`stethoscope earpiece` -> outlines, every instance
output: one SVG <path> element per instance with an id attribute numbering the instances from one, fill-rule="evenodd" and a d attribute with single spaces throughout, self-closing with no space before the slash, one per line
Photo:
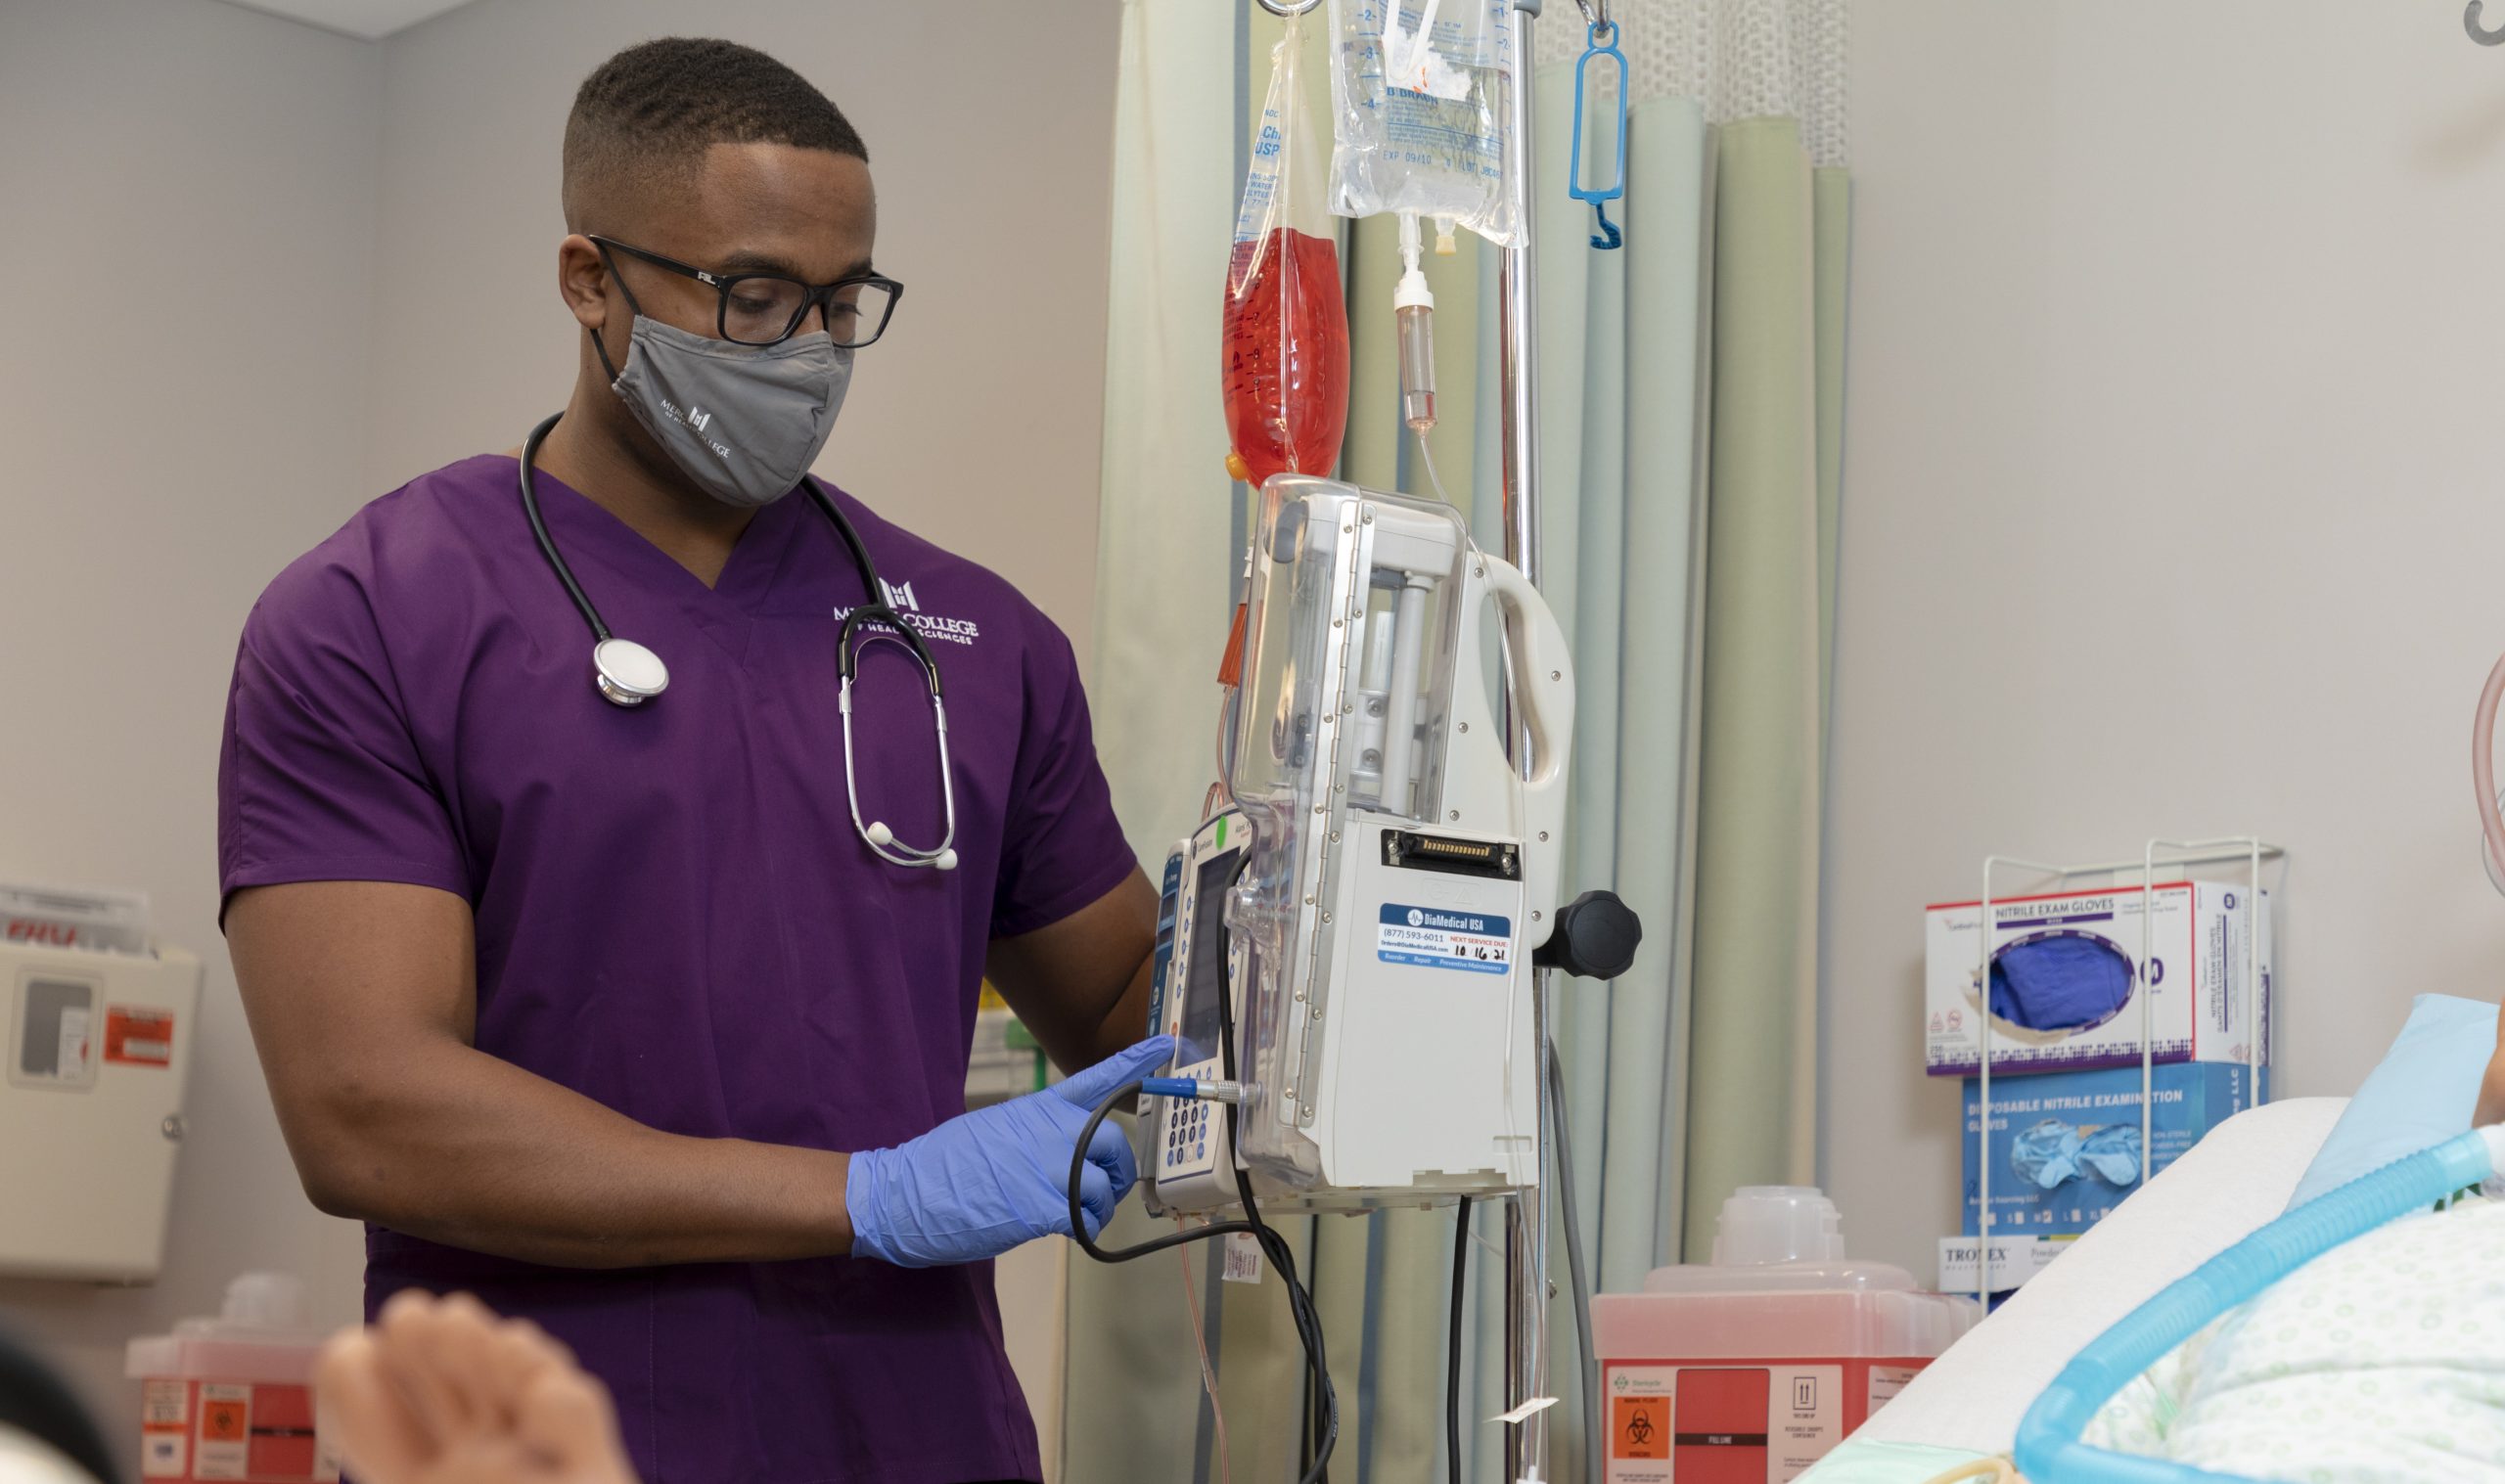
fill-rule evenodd
<path id="1" fill-rule="evenodd" d="M 840 634 L 843 749 L 847 800 L 858 833 L 879 857 L 898 866 L 952 872 L 960 862 L 952 847 L 956 816 L 945 718 L 936 665 L 922 639 L 888 604 L 867 550 L 846 517 L 821 490 L 803 480 L 801 486 L 829 520 L 852 556 L 864 589 L 865 603 L 845 618 Z M 913 652 L 930 686 L 941 779 L 945 832 L 939 846 L 927 850 L 899 843 L 884 821 L 862 822 L 853 763 L 850 692 L 855 662 L 853 635 L 867 620 L 875 620 L 892 632 L 873 637 L 892 638 Z M 648 647 L 613 635 L 574 577 L 546 527 L 535 494 L 534 464 L 541 442 L 560 420 L 561 414 L 546 418 L 526 438 L 520 458 L 520 495 L 535 541 L 593 634 L 594 678 L 601 697 L 623 709 L 635 707 L 666 691 L 669 679 L 666 664 Z"/>
<path id="2" fill-rule="evenodd" d="M 633 641 L 612 637 L 596 644 L 593 653 L 596 684 L 602 696 L 617 706 L 632 707 L 661 694 L 668 687 L 668 668 L 656 652 Z"/>

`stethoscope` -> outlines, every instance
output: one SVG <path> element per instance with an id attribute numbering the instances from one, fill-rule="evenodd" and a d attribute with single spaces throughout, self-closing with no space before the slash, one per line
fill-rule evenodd
<path id="1" fill-rule="evenodd" d="M 874 853 L 894 865 L 950 871 L 959 863 L 953 845 L 956 818 L 945 713 L 939 671 L 926 642 L 889 604 L 865 546 L 846 517 L 815 483 L 803 477 L 800 486 L 833 526 L 849 551 L 865 591 L 864 601 L 844 615 L 839 631 L 840 696 L 847 800 L 855 830 Z M 942 786 L 945 834 L 937 846 L 927 850 L 902 843 L 884 821 L 863 822 L 854 768 L 852 693 L 861 648 L 881 640 L 901 644 L 914 657 L 925 675 L 935 725 Z M 633 708 L 660 695 L 668 687 L 667 667 L 650 648 L 613 634 L 564 560 L 542 517 L 534 488 L 534 464 L 542 441 L 563 416 L 551 415 L 530 431 L 521 452 L 519 483 L 522 502 L 538 547 L 593 633 L 593 673 L 600 696 L 619 707 Z"/>

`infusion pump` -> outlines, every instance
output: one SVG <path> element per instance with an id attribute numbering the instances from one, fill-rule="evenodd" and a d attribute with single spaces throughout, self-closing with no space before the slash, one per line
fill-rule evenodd
<path id="1" fill-rule="evenodd" d="M 1212 1211 L 1237 1203 L 1240 1178 L 1266 1208 L 1353 1211 L 1506 1193 L 1536 1182 L 1539 1061 L 1532 1031 L 1531 957 L 1554 928 L 1574 687 L 1562 631 L 1537 593 L 1509 565 L 1477 550 L 1450 506 L 1286 474 L 1267 483 L 1248 596 L 1248 650 L 1231 731 L 1227 808 L 1177 846 L 1165 866 L 1151 1027 L 1178 1038 L 1172 1076 L 1229 1079 L 1221 1026 L 1234 1025 L 1232 1079 L 1242 1084 L 1242 1102 L 1148 1099 L 1144 1158 L 1152 1211 Z M 1480 645 L 1492 636 L 1531 764 L 1526 776 L 1509 759 Z"/>

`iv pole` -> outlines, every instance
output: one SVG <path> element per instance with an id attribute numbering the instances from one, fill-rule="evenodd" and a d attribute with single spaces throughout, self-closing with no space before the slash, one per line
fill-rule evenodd
<path id="1" fill-rule="evenodd" d="M 1502 249 L 1498 299 L 1504 556 L 1536 589 L 1541 579 L 1541 558 L 1535 345 L 1534 157 L 1529 144 L 1532 121 L 1532 25 L 1543 0 L 1513 0 L 1507 19 L 1513 66 L 1507 103 L 1510 140 L 1507 158 L 1524 204 L 1519 246 Z M 1505 1396 L 1509 1415 L 1535 1399 L 1548 1400 L 1550 1268 L 1546 1195 L 1553 1111 L 1547 1075 L 1551 969 L 1542 967 L 1533 972 L 1531 1000 L 1537 1114 L 1532 1181 L 1508 1204 L 1506 1222 Z M 1547 1404 L 1507 1427 L 1504 1476 L 1521 1484 L 1548 1484 Z M 1535 764 L 1527 729 L 1514 724 L 1509 696 L 1505 731 L 1514 764 L 1527 777 Z M 1321 0 L 1256 0 L 1264 10 L 1282 18 L 1311 12 Z"/>
<path id="2" fill-rule="evenodd" d="M 1510 166 L 1525 207 L 1517 246 L 1503 249 L 1498 291 L 1504 557 L 1536 588 L 1541 578 L 1533 204 L 1536 201 L 1531 135 L 1532 26 L 1542 0 L 1514 0 L 1508 19 L 1513 66 L 1508 99 Z M 1547 1076 L 1537 1076 L 1533 1178 L 1508 1207 L 1506 1231 L 1506 1399 L 1509 1412 L 1552 1395 L 1549 1389 L 1549 1225 L 1546 1196 L 1552 1111 Z M 1548 1481 L 1548 1408 L 1542 1407 L 1507 1429 L 1504 1477 L 1525 1484 Z M 1535 1065 L 1546 1068 L 1549 1048 L 1551 969 L 1534 969 L 1531 1006 Z M 1516 766 L 1527 776 L 1534 765 L 1528 732 L 1507 715 L 1506 736 Z"/>

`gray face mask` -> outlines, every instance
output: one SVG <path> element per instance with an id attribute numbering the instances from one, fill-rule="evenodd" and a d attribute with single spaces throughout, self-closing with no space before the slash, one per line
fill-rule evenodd
<path id="1" fill-rule="evenodd" d="M 854 351 L 834 345 L 825 332 L 802 335 L 771 346 L 749 346 L 688 333 L 639 314 L 635 316 L 625 369 L 614 375 L 613 389 L 687 476 L 712 497 L 734 508 L 752 509 L 771 503 L 797 486 L 828 440 L 848 385 Z"/>

